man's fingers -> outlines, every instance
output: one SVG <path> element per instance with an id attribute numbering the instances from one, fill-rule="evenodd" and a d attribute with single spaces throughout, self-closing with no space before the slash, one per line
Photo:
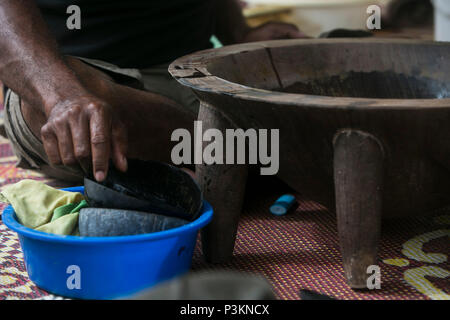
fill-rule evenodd
<path id="1" fill-rule="evenodd" d="M 298 31 L 298 27 L 294 24 L 290 23 L 278 22 L 277 25 L 285 29 L 288 29 L 294 31 Z"/>
<path id="2" fill-rule="evenodd" d="M 74 152 L 75 157 L 83 170 L 87 175 L 90 171 L 92 166 L 90 164 L 91 159 L 90 157 L 91 153 L 90 134 L 89 121 L 88 117 L 81 113 L 79 113 L 70 119 L 70 124 L 72 136 L 72 140 Z"/>
<path id="3" fill-rule="evenodd" d="M 305 35 L 305 34 L 298 30 L 289 30 L 287 34 L 287 37 L 290 39 L 296 39 L 305 38 L 309 38 L 309 37 Z"/>
<path id="4" fill-rule="evenodd" d="M 118 122 L 113 125 L 112 132 L 112 144 L 113 152 L 112 156 L 114 164 L 115 164 L 116 168 L 124 172 L 127 170 L 127 161 L 126 157 L 127 147 L 127 132 L 125 126 L 120 122 Z"/>
<path id="5" fill-rule="evenodd" d="M 108 165 L 110 154 L 111 142 L 110 138 L 111 128 L 111 120 L 104 109 L 100 107 L 98 109 L 96 106 L 91 114 L 90 121 L 90 137 L 92 160 L 94 177 L 98 182 L 103 181 L 106 177 L 108 169 Z"/>
<path id="6" fill-rule="evenodd" d="M 273 38 L 276 39 L 290 39 L 307 38 L 307 36 L 298 29 L 296 25 L 288 23 L 279 22 L 276 22 L 267 24 L 272 28 L 273 34 Z"/>
<path id="7" fill-rule="evenodd" d="M 54 165 L 58 165 L 62 163 L 61 158 L 59 152 L 58 141 L 55 134 L 53 132 L 48 125 L 44 125 L 41 130 L 41 138 L 43 143 L 44 149 L 49 159 L 50 163 Z"/>
<path id="8" fill-rule="evenodd" d="M 73 150 L 72 136 L 69 125 L 65 121 L 58 124 L 54 124 L 54 131 L 58 141 L 59 152 L 61 160 L 64 165 L 72 165 L 76 163 L 76 159 Z"/>

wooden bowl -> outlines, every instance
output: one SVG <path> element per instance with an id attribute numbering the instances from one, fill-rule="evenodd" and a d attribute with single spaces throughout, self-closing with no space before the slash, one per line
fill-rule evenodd
<path id="1" fill-rule="evenodd" d="M 424 214 L 450 203 L 450 43 L 441 43 L 405 40 L 355 39 L 319 39 L 264 42 L 225 47 L 221 49 L 203 51 L 179 59 L 170 66 L 169 71 L 181 84 L 191 87 L 201 101 L 199 120 L 203 120 L 203 129 L 216 128 L 223 131 L 228 128 L 280 129 L 280 168 L 278 176 L 292 187 L 336 212 L 345 269 L 349 284 L 355 288 L 366 288 L 367 266 L 375 264 L 381 217 L 391 217 Z M 199 165 L 197 169 L 205 196 L 213 205 L 216 214 L 211 225 L 204 231 L 203 248 L 208 260 L 223 261 L 231 257 L 247 173 L 246 165 Z"/>

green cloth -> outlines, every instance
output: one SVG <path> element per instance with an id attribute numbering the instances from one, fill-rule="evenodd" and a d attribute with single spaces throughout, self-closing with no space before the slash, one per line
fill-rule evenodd
<path id="1" fill-rule="evenodd" d="M 46 185 L 41 182 L 33 180 L 25 179 L 13 185 L 8 186 L 1 192 L 0 201 L 10 203 L 14 209 L 20 223 L 27 227 L 40 231 L 62 235 L 70 235 L 76 233 L 78 224 L 78 211 L 87 206 L 83 196 L 81 193 L 59 190 Z"/>
<path id="2" fill-rule="evenodd" d="M 81 202 L 77 203 L 73 203 L 67 204 L 57 208 L 53 211 L 53 215 L 51 221 L 52 222 L 57 219 L 65 215 L 78 212 L 83 208 L 89 207 L 86 200 L 82 200 Z"/>
<path id="3" fill-rule="evenodd" d="M 53 211 L 53 215 L 50 222 L 35 229 L 38 231 L 62 235 L 79 235 L 78 226 L 78 221 L 79 211 L 83 208 L 89 207 L 86 200 L 82 200 L 81 202 L 77 203 L 73 203 L 67 204 L 57 208 Z"/>

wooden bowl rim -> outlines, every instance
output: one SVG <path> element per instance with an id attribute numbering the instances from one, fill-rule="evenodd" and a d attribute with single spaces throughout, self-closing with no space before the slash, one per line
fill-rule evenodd
<path id="1" fill-rule="evenodd" d="M 169 73 L 181 84 L 192 88 L 193 90 L 205 93 L 230 96 L 237 99 L 278 104 L 279 105 L 292 105 L 306 107 L 337 108 L 349 109 L 360 108 L 370 109 L 374 108 L 381 109 L 423 109 L 450 108 L 450 98 L 438 99 L 386 99 L 322 96 L 303 94 L 286 93 L 255 88 L 232 82 L 213 75 L 208 70 L 208 64 L 228 55 L 268 48 L 275 48 L 300 45 L 319 44 L 353 44 L 358 43 L 365 44 L 369 43 L 390 44 L 415 44 L 437 46 L 446 46 L 450 51 L 450 43 L 432 41 L 401 39 L 379 39 L 369 38 L 359 39 L 341 38 L 339 39 L 312 39 L 278 40 L 233 45 L 215 49 L 210 49 L 196 52 L 177 59 L 169 67 Z"/>

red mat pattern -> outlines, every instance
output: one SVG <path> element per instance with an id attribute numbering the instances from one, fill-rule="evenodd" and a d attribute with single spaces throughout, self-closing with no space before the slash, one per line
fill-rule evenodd
<path id="1" fill-rule="evenodd" d="M 271 283 L 275 292 L 280 299 L 299 299 L 298 293 L 300 289 L 309 289 L 341 299 L 450 299 L 450 265 L 448 259 L 450 252 L 449 240 L 450 230 L 450 210 L 444 210 L 431 219 L 418 218 L 392 221 L 383 224 L 383 230 L 380 247 L 381 289 L 364 292 L 353 291 L 346 284 L 343 274 L 337 236 L 335 217 L 324 208 L 297 195 L 299 206 L 296 210 L 283 217 L 276 217 L 268 213 L 268 208 L 279 195 L 291 191 L 274 178 L 259 178 L 250 183 L 244 209 L 238 232 L 234 257 L 231 262 L 219 266 L 206 264 L 202 259 L 199 242 L 194 254 L 193 271 L 206 270 L 229 269 L 264 275 Z M 58 298 L 38 288 L 28 279 L 16 233 L 9 231 L 0 221 L 0 299 L 53 299 Z M 6 140 L 0 138 L 0 186 L 14 183 L 24 178 L 44 180 L 53 186 L 57 183 L 33 172 L 15 168 L 15 159 Z"/>

